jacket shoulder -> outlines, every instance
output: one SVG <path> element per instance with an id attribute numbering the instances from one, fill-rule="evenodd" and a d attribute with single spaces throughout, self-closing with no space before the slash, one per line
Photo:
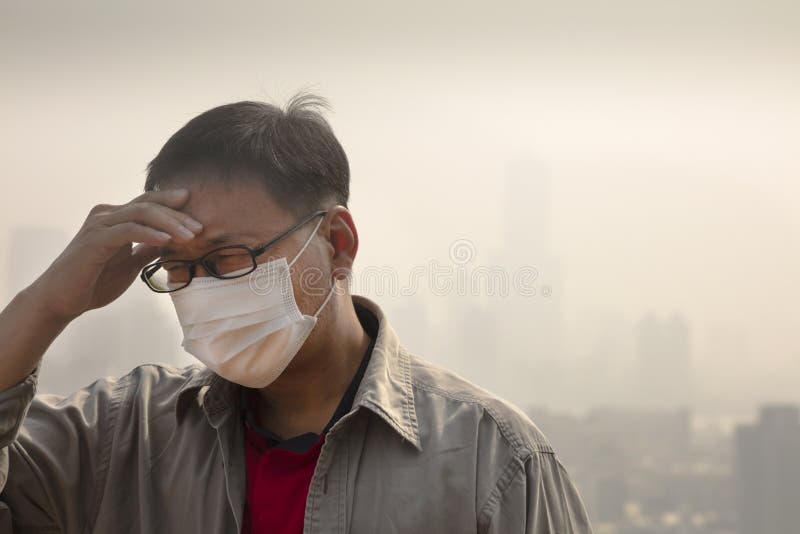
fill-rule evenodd
<path id="1" fill-rule="evenodd" d="M 192 364 L 182 367 L 176 367 L 168 364 L 160 363 L 147 363 L 136 366 L 123 377 L 134 382 L 143 383 L 162 384 L 165 386 L 180 386 L 204 375 L 206 368 L 200 364 Z"/>
<path id="2" fill-rule="evenodd" d="M 495 428 L 508 443 L 518 457 L 523 458 L 536 452 L 553 453 L 553 448 L 544 434 L 529 417 L 518 407 L 509 401 L 489 391 L 448 369 L 413 354 L 408 354 L 412 384 L 416 388 L 429 392 L 442 398 L 451 400 L 454 404 L 470 404 L 478 408 L 482 416 L 487 417 Z"/>
<path id="3" fill-rule="evenodd" d="M 109 381 L 120 400 L 122 410 L 126 412 L 137 411 L 147 406 L 150 414 L 154 416 L 162 411 L 173 410 L 176 402 L 182 391 L 189 389 L 196 384 L 205 383 L 208 379 L 208 370 L 201 364 L 192 364 L 182 367 L 159 363 L 145 363 L 132 368 L 128 373 L 117 378 L 107 377 L 97 382 Z"/>

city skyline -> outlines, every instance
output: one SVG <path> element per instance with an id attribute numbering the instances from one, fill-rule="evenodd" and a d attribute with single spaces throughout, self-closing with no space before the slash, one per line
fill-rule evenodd
<path id="1" fill-rule="evenodd" d="M 692 341 L 695 331 L 682 314 L 661 315 L 648 312 L 628 326 L 612 321 L 596 331 L 597 343 L 584 353 L 564 340 L 578 334 L 565 327 L 553 328 L 561 319 L 547 316 L 559 308 L 549 306 L 553 297 L 512 295 L 502 298 L 476 294 L 435 296 L 422 284 L 415 295 L 371 295 L 369 284 L 362 288 L 389 311 L 392 323 L 412 350 L 435 362 L 444 365 L 521 406 L 543 405 L 572 413 L 585 413 L 603 405 L 645 410 L 656 408 L 687 408 L 698 414 L 748 420 L 758 405 L 766 401 L 760 396 L 742 394 L 730 383 L 726 395 L 709 402 L 702 394 L 706 387 L 698 381 L 694 368 L 702 367 Z M 65 394 L 103 375 L 123 374 L 136 364 L 160 362 L 183 365 L 196 361 L 180 347 L 180 332 L 169 299 L 159 299 L 136 281 L 118 302 L 80 317 L 54 344 L 46 356 L 42 382 L 43 390 Z M 9 296 L 26 285 L 55 258 L 70 237 L 64 229 L 39 226 L 12 228 L 4 287 Z M 430 303 L 442 297 L 449 301 L 442 316 Z M 541 336 L 538 321 L 549 323 L 550 338 Z M 455 338 L 436 336 L 448 328 L 462 333 Z M 769 399 L 773 401 L 800 402 L 800 395 Z M 725 391 L 725 383 L 715 382 L 715 392 Z M 106 333 L 107 343 L 100 342 L 97 332 Z M 122 339 L 129 341 L 121 348 L 114 344 Z M 136 334 L 143 329 L 150 333 L 143 338 Z M 509 380 L 527 375 L 527 380 Z M 720 405 L 736 409 L 720 410 Z M 90 353 L 100 349 L 102 356 Z M 467 268 L 466 262 L 454 267 Z"/>
<path id="2" fill-rule="evenodd" d="M 124 204 L 143 193 L 147 165 L 175 131 L 202 112 L 226 103 L 255 99 L 283 106 L 297 91 L 318 94 L 331 104 L 326 116 L 350 163 L 349 209 L 359 232 L 353 291 L 375 300 L 408 349 L 517 405 L 548 437 L 583 497 L 597 534 L 787 534 L 798 521 L 800 477 L 800 286 L 794 282 L 800 269 L 800 75 L 800 3 L 778 0 L 638 2 L 629 0 L 558 2 L 502 0 L 495 2 L 283 2 L 103 3 L 42 1 L 0 4 L 0 61 L 3 65 L 0 136 L 4 194 L 0 196 L 0 292 L 5 304 L 54 260 L 97 204 Z M 137 280 L 115 303 L 80 317 L 57 338 L 43 359 L 37 392 L 67 395 L 103 376 L 121 376 L 140 364 L 160 362 L 181 367 L 198 361 L 181 349 L 182 333 L 169 295 L 156 295 Z"/>

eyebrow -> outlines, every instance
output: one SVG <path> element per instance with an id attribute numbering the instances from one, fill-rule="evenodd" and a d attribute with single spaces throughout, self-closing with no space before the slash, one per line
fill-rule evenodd
<path id="1" fill-rule="evenodd" d="M 204 248 L 211 250 L 216 247 L 225 245 L 226 244 L 248 244 L 248 242 L 257 243 L 255 246 L 260 246 L 263 242 L 257 240 L 257 238 L 243 234 L 225 233 L 204 240 Z M 177 252 L 172 248 L 167 246 L 165 247 L 159 247 L 159 253 L 161 257 L 173 255 Z"/>

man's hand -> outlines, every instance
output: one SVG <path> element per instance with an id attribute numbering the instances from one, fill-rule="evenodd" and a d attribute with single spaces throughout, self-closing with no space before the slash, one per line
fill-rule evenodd
<path id="1" fill-rule="evenodd" d="M 12 386 L 32 372 L 50 344 L 72 320 L 88 310 L 104 306 L 115 300 L 130 286 L 140 269 L 158 256 L 158 247 L 170 242 L 183 243 L 191 241 L 203 229 L 201 224 L 178 210 L 189 198 L 189 190 L 177 189 L 146 193 L 123 206 L 99 205 L 92 209 L 82 227 L 65 249 L 36 281 L 16 296 L 0 314 L 0 392 Z"/>
<path id="2" fill-rule="evenodd" d="M 135 279 L 140 269 L 158 256 L 158 247 L 170 242 L 185 243 L 192 240 L 202 229 L 202 225 L 188 215 L 176 210 L 186 203 L 190 194 L 186 188 L 144 193 L 130 202 L 120 206 L 100 204 L 92 209 L 77 234 L 57 259 L 32 285 L 31 292 L 50 312 L 60 318 L 70 320 L 89 310 L 105 306 L 120 296 Z"/>

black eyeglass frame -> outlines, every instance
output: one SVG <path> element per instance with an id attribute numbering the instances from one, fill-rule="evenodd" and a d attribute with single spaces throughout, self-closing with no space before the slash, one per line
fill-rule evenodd
<path id="1" fill-rule="evenodd" d="M 316 217 L 327 214 L 327 210 L 319 210 L 305 217 L 264 244 L 254 248 L 247 245 L 227 245 L 212 250 L 193 260 L 176 259 L 172 260 L 160 260 L 147 265 L 140 271 L 140 278 L 146 284 L 148 288 L 157 293 L 170 293 L 187 287 L 195 277 L 196 265 L 201 264 L 209 275 L 219 279 L 229 280 L 245 276 L 253 272 L 258 267 L 257 257 L 261 255 L 270 247 L 274 245 Z M 220 251 L 234 248 L 246 250 L 250 253 L 253 263 L 252 269 L 234 276 L 222 276 L 214 273 L 214 268 L 205 262 L 207 257 Z M 149 279 L 162 265 L 180 263 L 187 265 L 189 273 L 188 281 L 180 287 L 165 290 L 157 289 L 150 284 Z"/>

